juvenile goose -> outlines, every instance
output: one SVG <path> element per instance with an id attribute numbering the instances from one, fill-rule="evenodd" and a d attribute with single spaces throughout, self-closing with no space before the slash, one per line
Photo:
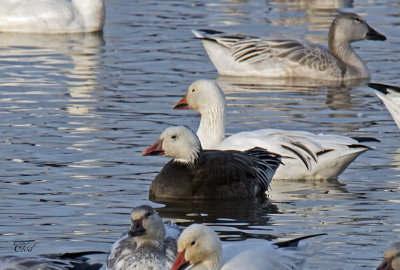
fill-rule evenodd
<path id="1" fill-rule="evenodd" d="M 123 234 L 120 239 L 115 242 L 112 247 L 109 255 L 107 259 L 107 270 L 159 270 L 170 269 L 174 260 L 176 253 L 176 241 L 181 231 L 179 227 L 172 223 L 164 223 L 155 210 L 151 206 L 143 205 L 133 209 L 131 213 L 131 227 L 130 231 Z"/>
<path id="2" fill-rule="evenodd" d="M 384 255 L 384 259 L 377 269 L 378 270 L 400 270 L 400 242 L 396 242 L 391 245 L 385 250 Z"/>
<path id="3" fill-rule="evenodd" d="M 375 91 L 376 95 L 382 100 L 386 107 L 389 112 L 399 128 L 400 130 L 400 87 L 393 86 L 389 85 L 374 83 L 369 83 L 371 84 L 367 84 L 372 88 L 377 90 L 379 91 Z"/>
<path id="4" fill-rule="evenodd" d="M 351 43 L 360 40 L 386 40 L 385 36 L 379 33 L 369 26 L 366 21 L 356 14 L 352 13 L 340 13 L 333 21 L 329 30 L 328 49 L 319 45 L 303 41 L 280 39 L 268 39 L 238 35 L 229 35 L 219 31 L 211 30 L 203 30 L 193 31 L 194 35 L 202 41 L 205 48 L 218 73 L 222 75 L 241 76 L 284 77 L 308 77 L 329 80 L 354 79 L 369 78 L 370 74 L 364 63 L 351 47 Z"/>
<path id="5" fill-rule="evenodd" d="M 98 263 L 90 264 L 85 256 L 86 255 L 104 253 L 102 252 L 78 252 L 76 253 L 72 253 L 56 254 L 37 256 L 26 256 L 22 257 L 13 255 L 4 256 L 0 256 L 0 269 L 9 270 L 76 270 L 97 270 L 101 268 L 102 264 Z"/>
<path id="6" fill-rule="evenodd" d="M 306 252 L 305 254 L 306 243 L 299 240 L 315 236 L 314 235 L 275 244 L 270 242 L 226 243 L 222 245 L 216 233 L 210 228 L 201 224 L 192 224 L 183 231 L 178 240 L 178 252 L 174 263 L 171 270 L 183 270 L 187 269 L 198 270 L 224 270 L 235 269 L 258 270 L 291 270 L 302 269 L 304 261 L 306 260 Z"/>
<path id="7" fill-rule="evenodd" d="M 156 200 L 163 199 L 229 199 L 252 198 L 258 195 L 263 195 L 267 189 L 274 173 L 280 163 L 279 156 L 262 149 L 253 149 L 243 152 L 231 150 L 226 151 L 214 150 L 202 150 L 200 142 L 196 135 L 193 131 L 186 127 L 182 126 L 168 127 L 161 135 L 158 141 L 150 147 L 142 152 L 143 155 L 163 155 L 174 159 L 167 163 L 153 181 L 150 188 L 150 199 Z"/>
<path id="8" fill-rule="evenodd" d="M 105 11 L 104 0 L 33 0 L 0 0 L 0 32 L 40 33 L 45 34 L 70 33 L 96 32 L 101 31 L 104 25 Z"/>
<path id="9" fill-rule="evenodd" d="M 243 151 L 251 148 L 258 147 L 267 149 L 282 156 L 282 164 L 275 173 L 273 179 L 336 179 L 357 156 L 371 148 L 361 144 L 355 139 L 338 135 L 315 134 L 304 131 L 288 131 L 276 129 L 263 129 L 237 133 L 230 136 L 225 139 L 225 112 L 226 108 L 225 95 L 213 81 L 207 80 L 199 80 L 192 83 L 188 89 L 187 94 L 174 107 L 174 109 L 193 109 L 201 114 L 200 124 L 197 133 L 203 148 L 224 150 L 231 149 Z"/>

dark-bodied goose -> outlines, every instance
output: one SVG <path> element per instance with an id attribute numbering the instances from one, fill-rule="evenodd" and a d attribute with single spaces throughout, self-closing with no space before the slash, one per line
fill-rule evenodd
<path id="1" fill-rule="evenodd" d="M 156 200 L 163 199 L 228 199 L 253 198 L 258 195 L 263 195 L 267 189 L 274 173 L 280 163 L 280 157 L 263 149 L 253 149 L 243 152 L 230 150 L 226 151 L 214 150 L 202 150 L 200 142 L 196 135 L 193 131 L 186 127 L 182 126 L 168 127 L 161 135 L 158 141 L 150 147 L 142 152 L 143 155 L 163 155 L 174 159 L 167 163 L 153 181 L 150 188 L 150 199 Z"/>
<path id="2" fill-rule="evenodd" d="M 235 269 L 258 270 L 295 270 L 302 269 L 307 256 L 305 252 L 307 243 L 300 240 L 318 235 L 312 235 L 279 243 L 272 243 L 268 241 L 252 242 L 245 243 L 241 242 L 225 242 L 222 245 L 217 234 L 210 228 L 201 224 L 192 224 L 183 231 L 178 240 L 178 254 L 171 270 L 183 270 L 187 269 L 196 270 L 231 270 Z"/>
<path id="3" fill-rule="evenodd" d="M 104 0 L 33 0 L 0 0 L 0 32 L 38 33 L 45 34 L 76 33 L 95 32 L 103 30 L 105 15 L 105 9 Z"/>
<path id="4" fill-rule="evenodd" d="M 170 269 L 176 254 L 176 241 L 181 231 L 177 225 L 171 222 L 164 223 L 155 210 L 151 206 L 143 205 L 133 209 L 131 213 L 131 227 L 130 231 L 123 234 L 120 239 L 113 244 L 107 260 L 107 270 L 159 270 Z"/>
<path id="5" fill-rule="evenodd" d="M 400 270 L 400 242 L 396 242 L 391 245 L 385 250 L 384 255 L 384 259 L 377 269 L 378 270 Z"/>
<path id="6" fill-rule="evenodd" d="M 396 123 L 399 129 L 400 129 L 400 87 L 393 86 L 389 85 L 374 83 L 371 83 L 367 85 L 379 91 L 375 91 L 376 95 L 382 100 L 386 107 L 389 112 Z"/>
<path id="7" fill-rule="evenodd" d="M 272 152 L 277 153 L 282 156 L 282 164 L 277 170 L 273 179 L 306 179 L 310 180 L 321 179 L 336 179 L 358 155 L 372 148 L 362 144 L 356 139 L 339 135 L 315 134 L 304 131 L 297 131 L 273 129 L 263 129 L 237 133 L 225 138 L 225 115 L 226 107 L 225 96 L 221 89 L 216 85 L 214 81 L 206 80 L 199 80 L 192 83 L 189 87 L 186 96 L 173 107 L 176 109 L 193 109 L 201 114 L 201 119 L 197 134 L 204 149 L 214 149 L 225 150 L 232 149 L 242 151 L 256 147 L 265 148 Z M 363 138 L 366 142 L 370 139 L 376 141 L 374 138 Z"/>
<path id="8" fill-rule="evenodd" d="M 219 31 L 211 30 L 203 30 L 193 31 L 196 37 L 202 40 L 204 46 L 211 60 L 219 74 L 233 76 L 291 77 L 307 77 L 328 80 L 355 79 L 369 78 L 370 74 L 367 67 L 353 49 L 350 43 L 361 40 L 386 40 L 385 36 L 379 33 L 369 26 L 366 21 L 356 14 L 352 13 L 340 13 L 333 21 L 329 30 L 328 49 L 316 44 L 305 41 L 282 39 L 271 39 L 225 34 Z"/>

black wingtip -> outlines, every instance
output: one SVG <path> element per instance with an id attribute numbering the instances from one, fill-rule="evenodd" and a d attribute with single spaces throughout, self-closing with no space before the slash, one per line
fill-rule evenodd
<path id="1" fill-rule="evenodd" d="M 199 29 L 196 31 L 200 31 L 203 32 L 207 34 L 213 35 L 218 34 L 222 34 L 225 32 L 211 29 Z"/>
<path id="2" fill-rule="evenodd" d="M 380 140 L 373 137 L 351 137 L 360 143 L 369 142 L 381 142 Z M 356 144 L 355 146 L 357 146 Z"/>
<path id="3" fill-rule="evenodd" d="M 399 92 L 400 94 L 400 87 L 385 84 L 377 83 L 368 83 L 368 85 L 369 87 L 381 92 L 385 94 L 388 94 L 388 89 L 393 90 L 391 91 Z"/>
<path id="4" fill-rule="evenodd" d="M 317 234 L 308 235 L 301 237 L 285 241 L 275 243 L 273 244 L 279 247 L 279 248 L 290 247 L 297 247 L 300 241 L 306 239 L 318 236 L 327 235 L 326 233 L 321 233 Z"/>

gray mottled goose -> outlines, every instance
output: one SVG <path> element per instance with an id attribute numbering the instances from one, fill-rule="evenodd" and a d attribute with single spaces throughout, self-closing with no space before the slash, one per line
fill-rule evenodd
<path id="1" fill-rule="evenodd" d="M 151 206 L 143 205 L 133 209 L 131 213 L 131 227 L 130 231 L 123 234 L 120 239 L 115 242 L 112 247 L 107 260 L 107 270 L 165 270 L 171 267 L 176 254 L 176 241 L 181 231 L 180 227 L 171 222 L 164 223 L 155 210 Z"/>
<path id="2" fill-rule="evenodd" d="M 361 154 L 371 148 L 363 144 L 359 141 L 378 141 L 373 138 L 353 138 L 332 134 L 316 134 L 304 131 L 272 129 L 262 129 L 237 133 L 225 138 L 225 115 L 226 107 L 225 96 L 221 89 L 212 80 L 197 80 L 190 85 L 186 94 L 173 108 L 178 109 L 193 109 L 201 114 L 200 124 L 197 133 L 203 148 L 225 150 L 232 149 L 241 151 L 257 147 L 263 148 L 282 156 L 282 164 L 275 173 L 273 179 L 305 179 L 309 180 L 328 179 L 336 179 L 347 167 L 353 161 Z"/>
<path id="3" fill-rule="evenodd" d="M 240 35 L 230 35 L 216 30 L 198 30 L 193 32 L 197 38 L 201 39 L 208 54 L 219 74 L 233 76 L 291 77 L 307 77 L 328 80 L 355 79 L 369 78 L 370 74 L 365 64 L 352 48 L 351 43 L 360 40 L 386 40 L 385 36 L 379 33 L 371 27 L 359 15 L 352 13 L 340 13 L 333 21 L 329 30 L 328 49 L 319 45 L 304 41 L 281 39 L 273 39 L 252 37 Z"/>
<path id="4" fill-rule="evenodd" d="M 212 200 L 223 199 L 238 199 L 253 198 L 256 196 L 262 196 L 267 190 L 274 173 L 280 163 L 280 157 L 263 149 L 253 149 L 243 152 L 232 150 L 223 151 L 221 150 L 202 150 L 200 142 L 198 138 L 194 132 L 185 126 L 168 127 L 161 135 L 158 141 L 150 147 L 142 152 L 143 155 L 162 155 L 173 158 L 171 161 L 166 164 L 152 182 L 150 189 L 150 199 L 154 200 L 173 199 L 208 199 Z"/>
<path id="5" fill-rule="evenodd" d="M 396 242 L 391 245 L 385 250 L 384 255 L 384 259 L 377 269 L 378 270 L 400 270 L 400 242 Z"/>

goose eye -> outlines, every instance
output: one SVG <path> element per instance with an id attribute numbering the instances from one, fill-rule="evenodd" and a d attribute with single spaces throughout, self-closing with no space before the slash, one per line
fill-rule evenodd
<path id="1" fill-rule="evenodd" d="M 196 91 L 197 90 L 193 89 L 191 91 L 192 93 Z"/>
<path id="2" fill-rule="evenodd" d="M 194 240 L 192 243 L 191 241 L 191 246 L 195 245 L 196 242 Z"/>
<path id="3" fill-rule="evenodd" d="M 359 18 L 355 18 L 355 21 L 360 22 L 361 22 Z"/>
<path id="4" fill-rule="evenodd" d="M 145 215 L 145 217 L 150 217 L 152 214 L 149 212 L 148 211 Z"/>
<path id="5" fill-rule="evenodd" d="M 170 137 L 174 140 L 178 139 L 177 138 L 177 137 L 178 136 L 174 135 Z"/>

